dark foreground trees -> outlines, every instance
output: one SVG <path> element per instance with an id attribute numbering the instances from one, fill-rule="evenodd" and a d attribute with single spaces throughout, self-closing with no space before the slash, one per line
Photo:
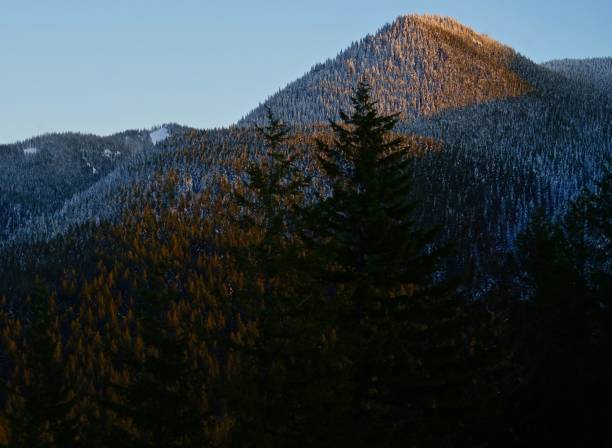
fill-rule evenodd
<path id="1" fill-rule="evenodd" d="M 271 114 L 264 135 L 269 148 L 264 161 L 251 167 L 245 191 L 237 195 L 243 212 L 242 227 L 255 233 L 244 270 L 252 282 L 239 306 L 252 310 L 259 331 L 252 344 L 239 349 L 247 363 L 235 409 L 240 417 L 235 434 L 238 446 L 339 446 L 448 446 L 478 441 L 475 420 L 488 391 L 483 385 L 483 372 L 492 365 L 482 366 L 480 334 L 482 322 L 450 283 L 434 282 L 444 250 L 437 247 L 435 230 L 420 230 L 414 222 L 415 203 L 411 193 L 410 147 L 392 133 L 396 116 L 381 116 L 370 96 L 369 87 L 362 83 L 355 93 L 351 115 L 342 114 L 343 123 L 332 123 L 335 139 L 330 143 L 318 142 L 319 162 L 329 192 L 316 200 L 305 200 L 301 173 L 292 162 L 291 147 L 286 145 L 287 130 Z"/>
<path id="2" fill-rule="evenodd" d="M 115 446 L 138 447 L 184 447 L 207 446 L 210 442 L 211 428 L 214 424 L 214 416 L 207 398 L 210 377 L 206 365 L 199 364 L 191 352 L 188 339 L 192 333 L 186 329 L 190 324 L 174 319 L 165 301 L 172 300 L 172 295 L 159 283 L 157 289 L 148 291 L 143 297 L 138 322 L 141 327 L 143 349 L 138 351 L 128 348 L 123 360 L 130 373 L 129 381 L 125 384 L 111 384 L 119 399 L 107 404 L 118 416 L 126 418 L 130 423 L 123 431 L 116 430 L 114 436 L 121 439 L 114 442 Z"/>
<path id="3" fill-rule="evenodd" d="M 342 123 L 331 123 L 335 137 L 331 144 L 319 142 L 318 149 L 321 171 L 328 178 L 331 194 L 306 211 L 308 223 L 303 231 L 309 247 L 318 259 L 317 277 L 326 286 L 337 339 L 337 354 L 344 363 L 343 389 L 350 402 L 335 430 L 353 446 L 443 446 L 461 443 L 484 393 L 476 361 L 479 348 L 470 308 L 451 283 L 436 281 L 436 274 L 442 279 L 440 260 L 447 248 L 436 241 L 436 229 L 419 229 L 415 222 L 416 203 L 412 194 L 411 147 L 393 133 L 397 117 L 379 115 L 368 85 L 360 84 L 355 93 L 352 114 L 341 113 Z"/>
<path id="4" fill-rule="evenodd" d="M 249 164 L 245 184 L 237 186 L 235 197 L 239 209 L 236 221 L 239 234 L 243 235 L 240 244 L 231 247 L 230 251 L 236 260 L 234 267 L 242 273 L 244 280 L 242 288 L 236 287 L 235 307 L 243 317 L 257 326 L 256 336 L 238 341 L 231 347 L 239 356 L 241 364 L 240 373 L 230 381 L 229 392 L 236 424 L 231 438 L 232 446 L 319 446 L 324 436 L 332 431 L 332 416 L 338 404 L 329 376 L 333 367 L 333 344 L 330 321 L 333 317 L 327 313 L 321 284 L 311 275 L 312 261 L 297 230 L 303 225 L 299 210 L 305 206 L 305 194 L 309 179 L 298 169 L 295 149 L 290 143 L 290 130 L 268 111 L 268 125 L 260 130 L 265 144 L 265 150 L 260 159 Z"/>
<path id="5" fill-rule="evenodd" d="M 555 222 L 539 214 L 523 237 L 519 249 L 529 295 L 521 310 L 520 321 L 516 326 L 522 330 L 522 362 L 526 369 L 526 385 L 523 391 L 523 402 L 517 412 L 522 413 L 524 437 L 542 445 L 563 444 L 587 446 L 605 446 L 609 443 L 608 424 L 612 394 L 612 173 L 609 165 L 594 192 L 584 193 L 571 207 L 564 219 Z"/>

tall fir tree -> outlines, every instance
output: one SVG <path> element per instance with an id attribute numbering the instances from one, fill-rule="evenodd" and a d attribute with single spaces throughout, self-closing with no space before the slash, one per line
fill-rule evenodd
<path id="1" fill-rule="evenodd" d="M 309 180 L 298 168 L 296 163 L 297 153 L 287 144 L 290 134 L 290 129 L 274 116 L 273 112 L 268 108 L 267 115 L 267 124 L 258 130 L 264 142 L 265 151 L 255 160 L 250 162 L 246 170 L 247 179 L 243 187 L 235 191 L 236 202 L 242 208 L 237 219 L 244 229 L 258 230 L 259 234 L 252 240 L 253 244 L 249 251 L 242 253 L 254 257 L 258 265 L 257 271 L 264 283 L 264 289 L 270 288 L 270 278 L 289 267 L 296 268 L 290 263 L 286 265 L 284 257 L 294 261 L 298 258 L 297 252 L 299 243 L 296 239 L 296 209 L 304 200 L 304 192 Z"/>
<path id="2" fill-rule="evenodd" d="M 321 282 L 329 286 L 329 312 L 333 314 L 337 332 L 340 358 L 348 372 L 343 378 L 349 382 L 336 390 L 351 390 L 351 411 L 337 428 L 349 443 L 358 446 L 454 446 L 461 436 L 459 432 L 469 419 L 474 405 L 469 397 L 474 391 L 473 384 L 476 378 L 469 364 L 471 340 L 465 304 L 460 297 L 454 295 L 450 283 L 435 283 L 436 268 L 447 248 L 436 245 L 436 229 L 419 229 L 415 222 L 416 203 L 412 194 L 411 148 L 406 146 L 402 138 L 393 133 L 398 115 L 380 115 L 366 83 L 359 83 L 352 101 L 354 109 L 351 114 L 341 113 L 341 123 L 331 123 L 335 138 L 332 144 L 318 142 L 320 167 L 329 182 L 331 193 L 306 212 L 308 219 L 304 237 L 319 258 Z"/>
<path id="3" fill-rule="evenodd" d="M 333 348 L 333 341 L 327 331 L 330 327 L 329 321 L 323 312 L 323 302 L 319 284 L 307 274 L 309 261 L 297 230 L 301 224 L 298 210 L 304 203 L 304 191 L 309 179 L 297 168 L 297 154 L 289 143 L 290 131 L 269 110 L 267 125 L 260 130 L 265 146 L 263 154 L 249 166 L 244 187 L 235 197 L 242 210 L 238 223 L 250 236 L 236 251 L 239 267 L 247 276 L 246 286 L 239 293 L 238 305 L 242 313 L 257 325 L 257 336 L 249 343 L 236 347 L 243 362 L 242 373 L 232 385 L 237 421 L 233 442 L 237 446 L 319 446 L 321 434 L 328 431 L 331 394 L 326 386 L 326 371 Z"/>

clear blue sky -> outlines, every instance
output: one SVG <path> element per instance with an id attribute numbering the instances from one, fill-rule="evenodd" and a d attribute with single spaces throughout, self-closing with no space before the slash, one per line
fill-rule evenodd
<path id="1" fill-rule="evenodd" d="M 0 0 L 0 143 L 7 143 L 50 131 L 71 131 L 90 132 L 104 135 L 130 128 L 146 128 L 168 121 L 203 128 L 232 124 L 269 95 L 304 73 L 314 64 L 334 55 L 351 43 L 403 14 L 425 12 L 452 16 L 460 21 L 509 45 L 538 62 L 563 57 L 612 56 L 612 0 L 433 0 L 405 1 L 377 0 L 309 0 L 304 2 L 287 0 L 36 0 Z"/>

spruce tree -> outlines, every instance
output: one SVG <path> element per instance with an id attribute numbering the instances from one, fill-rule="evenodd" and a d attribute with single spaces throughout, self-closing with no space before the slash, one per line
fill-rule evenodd
<path id="1" fill-rule="evenodd" d="M 296 229 L 301 225 L 298 210 L 304 203 L 304 190 L 309 180 L 297 167 L 297 152 L 289 143 L 289 129 L 268 110 L 267 124 L 260 130 L 265 146 L 263 154 L 249 165 L 243 190 L 235 195 L 242 210 L 238 223 L 250 236 L 235 252 L 239 267 L 247 276 L 246 287 L 239 291 L 237 304 L 243 317 L 257 324 L 257 337 L 249 343 L 236 347 L 243 364 L 242 373 L 231 385 L 237 424 L 233 439 L 235 446 L 319 446 L 319 435 L 329 423 L 325 416 L 328 411 L 331 397 L 325 385 L 325 363 L 329 357 L 331 343 L 326 336 L 327 320 L 323 312 L 320 285 L 308 275 L 308 258 Z"/>
<path id="2" fill-rule="evenodd" d="M 257 259 L 258 271 L 264 278 L 264 288 L 269 288 L 269 279 L 287 267 L 282 257 L 294 259 L 298 256 L 293 251 L 297 249 L 296 232 L 296 208 L 303 202 L 304 190 L 309 180 L 297 168 L 297 152 L 288 143 L 291 130 L 267 109 L 267 125 L 258 129 L 263 140 L 265 151 L 257 159 L 250 162 L 246 170 L 246 179 L 243 189 L 235 191 L 235 198 L 242 211 L 238 219 L 241 225 L 246 229 L 259 229 L 259 237 L 254 239 L 250 254 Z"/>
<path id="3" fill-rule="evenodd" d="M 468 363 L 469 334 L 464 303 L 452 294 L 451 284 L 433 284 L 438 262 L 447 249 L 436 245 L 436 229 L 420 229 L 415 223 L 416 205 L 412 193 L 411 148 L 406 146 L 402 138 L 393 133 L 398 115 L 379 115 L 367 84 L 360 83 L 352 100 L 354 109 L 350 115 L 341 112 L 341 123 L 330 123 L 335 135 L 332 145 L 318 141 L 320 167 L 330 185 L 330 194 L 305 212 L 309 222 L 303 234 L 311 249 L 319 255 L 321 281 L 328 286 L 330 296 L 327 310 L 334 316 L 341 359 L 348 373 L 337 378 L 349 382 L 337 386 L 335 390 L 351 390 L 352 410 L 337 428 L 349 442 L 358 446 L 404 446 L 414 444 L 421 446 L 443 446 L 459 438 L 459 429 L 469 418 L 471 384 L 475 379 Z"/>

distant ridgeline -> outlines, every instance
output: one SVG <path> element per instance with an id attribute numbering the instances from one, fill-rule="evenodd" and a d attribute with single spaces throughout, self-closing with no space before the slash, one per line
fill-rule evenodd
<path id="1" fill-rule="evenodd" d="M 131 185 L 133 171 L 171 146 L 181 146 L 180 136 L 185 134 L 186 129 L 176 125 L 169 125 L 150 131 L 128 131 L 106 137 L 73 133 L 49 134 L 14 144 L 0 146 L 0 244 L 13 241 L 44 240 L 66 230 L 69 225 L 110 216 L 118 199 L 115 195 L 121 185 Z"/>
<path id="2" fill-rule="evenodd" d="M 568 77 L 585 84 L 590 85 L 597 89 L 607 92 L 608 95 L 612 95 L 612 56 L 605 58 L 594 58 L 582 60 L 574 60 L 568 59 L 549 61 L 543 65 Z"/>
<path id="3" fill-rule="evenodd" d="M 495 253 L 512 249 L 516 238 L 538 207 L 560 214 L 569 200 L 599 177 L 603 161 L 612 154 L 611 59 L 554 62 L 538 65 L 505 46 L 450 19 L 430 16 L 404 16 L 342 51 L 338 56 L 314 67 L 310 72 L 273 95 L 230 129 L 195 131 L 173 125 L 149 133 L 132 131 L 104 138 L 71 134 L 51 135 L 0 148 L 0 244 L 6 246 L 48 239 L 78 224 L 116 217 L 128 202 L 131 188 L 145 189 L 157 173 L 176 172 L 185 191 L 197 192 L 214 185 L 218 178 L 234 178 L 244 166 L 245 161 L 258 155 L 262 144 L 253 125 L 262 125 L 267 107 L 296 130 L 306 170 L 313 167 L 308 148 L 329 119 L 337 119 L 340 110 L 350 110 L 349 95 L 359 79 L 369 81 L 382 112 L 399 112 L 401 119 L 397 131 L 417 138 L 422 147 L 415 163 L 418 197 L 423 201 L 421 220 L 444 225 L 444 237 L 459 235 L 459 253 L 474 260 L 482 267 L 487 266 Z"/>

